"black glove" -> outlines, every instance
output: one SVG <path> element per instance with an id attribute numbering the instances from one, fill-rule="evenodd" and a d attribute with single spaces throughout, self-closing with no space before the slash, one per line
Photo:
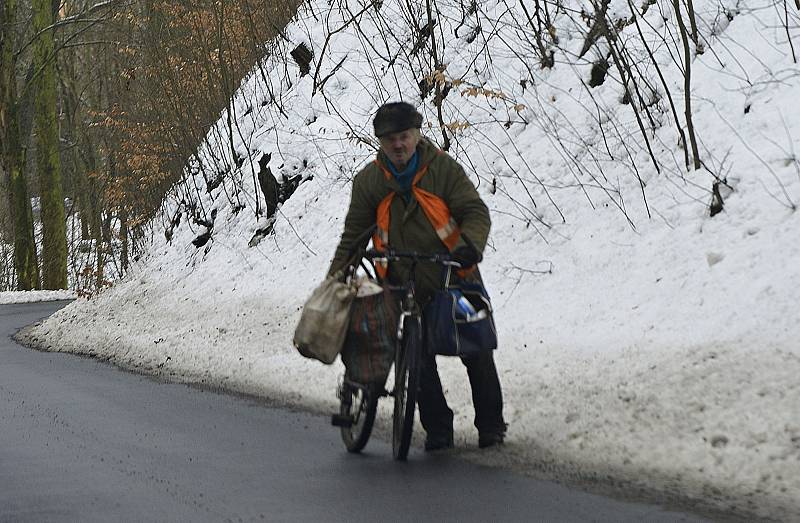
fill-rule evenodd
<path id="1" fill-rule="evenodd" d="M 470 241 L 466 244 L 458 247 L 452 251 L 451 256 L 452 260 L 458 263 L 465 269 L 477 264 L 482 260 L 482 255 Z"/>

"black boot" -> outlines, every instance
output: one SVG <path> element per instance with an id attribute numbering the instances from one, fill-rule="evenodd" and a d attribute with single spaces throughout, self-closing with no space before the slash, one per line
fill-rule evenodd
<path id="1" fill-rule="evenodd" d="M 507 424 L 503 424 L 502 428 L 497 430 L 481 432 L 479 434 L 479 440 L 478 444 L 479 448 L 485 448 L 503 444 L 507 428 Z"/>
<path id="2" fill-rule="evenodd" d="M 424 447 L 425 451 L 434 451 L 450 449 L 454 448 L 454 444 L 453 433 L 447 434 L 428 434 L 426 438 Z"/>

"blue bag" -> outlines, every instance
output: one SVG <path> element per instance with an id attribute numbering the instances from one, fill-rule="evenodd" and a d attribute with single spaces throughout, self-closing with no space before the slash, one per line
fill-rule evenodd
<path id="1" fill-rule="evenodd" d="M 425 307 L 424 312 L 426 345 L 429 353 L 439 355 L 469 357 L 488 350 L 497 349 L 497 338 L 490 300 L 482 283 L 461 282 L 456 285 L 449 285 L 449 272 L 444 289 L 434 294 L 433 298 Z"/>

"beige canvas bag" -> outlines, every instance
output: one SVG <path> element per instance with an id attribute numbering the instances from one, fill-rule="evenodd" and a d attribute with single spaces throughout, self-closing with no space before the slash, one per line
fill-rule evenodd
<path id="1" fill-rule="evenodd" d="M 317 287 L 304 305 L 299 322 L 294 333 L 293 343 L 301 355 L 321 361 L 326 364 L 332 364 L 342 349 L 347 332 L 352 302 L 356 295 L 357 290 L 355 285 L 341 282 L 342 274 L 338 273 L 327 278 Z"/>

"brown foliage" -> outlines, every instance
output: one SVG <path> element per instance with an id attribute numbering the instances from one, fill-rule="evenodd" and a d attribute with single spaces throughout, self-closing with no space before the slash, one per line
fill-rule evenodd
<path id="1" fill-rule="evenodd" d="M 105 85 L 100 98 L 85 111 L 98 138 L 100 156 L 106 159 L 106 168 L 98 170 L 98 178 L 105 188 L 105 206 L 109 209 L 126 209 L 129 213 L 129 225 L 134 226 L 150 218 L 159 207 L 164 195 L 179 178 L 186 162 L 218 118 L 243 78 L 263 55 L 266 42 L 277 34 L 294 12 L 294 7 L 287 4 L 265 4 L 251 0 L 172 2 L 160 0 L 138 3 L 114 13 L 100 31 L 104 40 L 111 43 L 102 49 Z"/>

